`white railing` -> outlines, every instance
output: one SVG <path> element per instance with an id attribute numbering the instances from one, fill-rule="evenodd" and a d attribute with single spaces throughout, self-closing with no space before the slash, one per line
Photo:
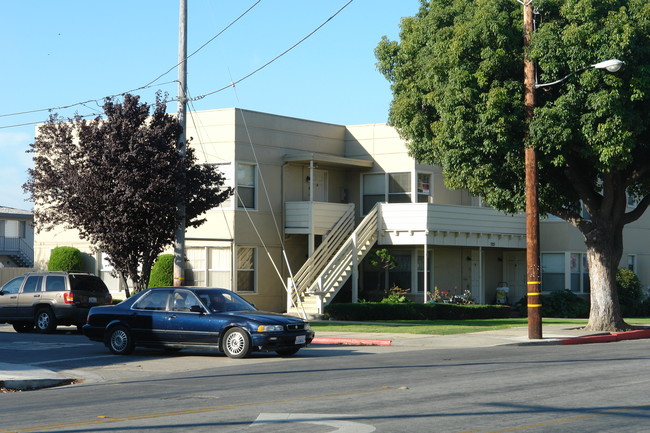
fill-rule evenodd
<path id="1" fill-rule="evenodd" d="M 349 207 L 346 212 L 342 215 L 334 225 L 318 247 L 293 277 L 293 280 L 290 279 L 288 285 L 292 289 L 292 299 L 289 299 L 288 305 L 289 309 L 293 305 L 298 305 L 300 301 L 299 297 L 315 280 L 319 274 L 325 267 L 337 250 L 345 241 L 354 228 L 354 207 Z"/>
<path id="2" fill-rule="evenodd" d="M 321 271 L 316 279 L 304 292 L 305 293 L 314 295 L 319 302 L 316 307 L 318 314 L 322 314 L 324 306 L 328 304 L 338 292 L 351 274 L 354 267 L 363 259 L 377 239 L 378 233 L 378 212 L 379 204 L 377 204 L 366 216 L 336 253 L 329 261 L 326 267 Z M 302 295 L 303 291 L 298 294 Z"/>

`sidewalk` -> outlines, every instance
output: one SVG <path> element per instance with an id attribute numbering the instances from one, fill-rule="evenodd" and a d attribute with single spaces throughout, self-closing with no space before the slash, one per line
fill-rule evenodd
<path id="1" fill-rule="evenodd" d="M 618 333 L 594 333 L 569 325 L 544 325 L 542 330 L 543 338 L 538 340 L 529 340 L 527 334 L 527 326 L 493 331 L 487 331 L 465 334 L 443 335 L 426 335 L 395 333 L 365 334 L 338 332 L 318 332 L 312 347 L 320 345 L 359 345 L 411 347 L 415 350 L 420 349 L 453 349 L 487 347 L 506 345 L 582 344 L 610 342 L 634 339 L 650 338 L 650 329 L 642 329 Z M 25 365 L 0 363 L 0 392 L 7 392 L 37 389 L 75 383 L 76 379 L 64 374 L 41 368 Z"/>

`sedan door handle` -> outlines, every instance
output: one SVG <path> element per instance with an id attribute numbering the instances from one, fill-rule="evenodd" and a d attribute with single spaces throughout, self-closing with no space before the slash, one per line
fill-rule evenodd
<path id="1" fill-rule="evenodd" d="M 171 314 L 173 315 L 168 316 L 168 320 L 171 320 L 176 318 L 177 316 L 175 314 Z"/>

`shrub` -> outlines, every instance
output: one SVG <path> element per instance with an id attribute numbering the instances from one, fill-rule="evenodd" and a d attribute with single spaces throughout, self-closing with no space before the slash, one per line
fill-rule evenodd
<path id="1" fill-rule="evenodd" d="M 412 303 L 407 304 L 367 303 L 342 303 L 330 304 L 325 308 L 325 312 L 332 320 L 355 321 L 404 320 L 458 320 L 477 319 L 506 318 L 510 317 L 510 307 L 502 305 L 462 305 L 437 303 L 419 304 Z"/>
<path id="2" fill-rule="evenodd" d="M 641 283 L 636 274 L 631 270 L 623 268 L 618 269 L 616 276 L 617 288 L 618 296 L 622 314 L 628 317 L 642 315 L 644 297 Z"/>
<path id="3" fill-rule="evenodd" d="M 407 298 L 406 295 L 409 291 L 409 289 L 403 289 L 399 287 L 394 285 L 394 286 L 390 288 L 387 294 L 381 301 L 381 303 L 398 304 L 409 304 L 413 302 Z"/>
<path id="4" fill-rule="evenodd" d="M 72 247 L 63 246 L 59 247 L 56 247 L 52 250 L 48 264 L 48 271 L 78 271 L 82 269 L 82 255 L 79 249 Z"/>
<path id="5" fill-rule="evenodd" d="M 173 286 L 173 268 L 174 256 L 171 254 L 162 254 L 156 258 L 151 270 L 148 286 L 149 287 Z"/>

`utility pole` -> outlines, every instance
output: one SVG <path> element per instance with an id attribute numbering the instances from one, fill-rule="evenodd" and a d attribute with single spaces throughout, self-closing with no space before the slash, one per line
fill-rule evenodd
<path id="1" fill-rule="evenodd" d="M 187 4 L 186 0 L 180 0 L 179 21 L 178 75 L 178 121 L 181 128 L 181 133 L 178 140 L 177 149 L 182 159 L 186 157 L 186 117 L 187 87 L 186 83 L 187 79 L 187 42 L 186 38 L 187 30 Z M 184 286 L 184 281 L 185 236 L 185 228 L 186 224 L 185 213 L 185 204 L 180 204 L 178 208 L 179 220 L 179 225 L 176 230 L 174 245 L 174 286 Z"/>
<path id="2" fill-rule="evenodd" d="M 541 286 L 539 240 L 538 176 L 538 168 L 536 150 L 528 144 L 525 148 L 526 227 L 527 290 L 528 332 L 528 339 L 542 339 L 541 309 Z M 528 138 L 530 123 L 533 117 L 533 112 L 535 105 L 535 66 L 525 53 L 524 62 L 524 98 L 526 122 L 526 138 Z M 524 7 L 524 52 L 527 52 L 534 29 L 534 8 L 531 0 L 525 0 Z"/>

